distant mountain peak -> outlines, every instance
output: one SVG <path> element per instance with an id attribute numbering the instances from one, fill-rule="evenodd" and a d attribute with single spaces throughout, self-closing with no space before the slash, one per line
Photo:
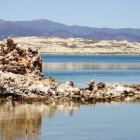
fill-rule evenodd
<path id="1" fill-rule="evenodd" d="M 44 18 L 39 18 L 41 19 L 36 19 L 31 21 L 38 21 L 43 22 L 48 21 L 50 21 Z"/>

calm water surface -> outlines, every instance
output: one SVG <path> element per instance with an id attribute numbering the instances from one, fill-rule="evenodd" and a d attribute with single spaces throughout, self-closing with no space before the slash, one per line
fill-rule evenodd
<path id="1" fill-rule="evenodd" d="M 0 99 L 0 140 L 140 140 L 140 122 L 139 118 L 140 114 L 140 103 L 120 103 L 87 105 L 83 105 L 71 103 L 45 105 L 41 104 L 24 104 L 3 103 Z M 94 78 L 97 81 L 105 81 L 113 83 L 115 82 L 124 83 L 140 83 L 139 76 L 140 78 L 140 56 L 78 56 L 56 55 L 43 55 L 43 63 L 44 73 L 46 77 L 51 76 L 55 78 L 58 82 L 62 81 L 73 80 L 77 86 L 82 87 L 89 81 Z"/>
<path id="2" fill-rule="evenodd" d="M 123 103 L 103 104 L 99 104 L 88 106 L 70 103 L 65 103 L 62 105 L 56 105 L 54 104 L 49 106 L 37 104 L 23 104 L 21 105 L 17 104 L 13 106 L 11 103 L 7 103 L 0 106 L 0 139 L 3 140 L 62 140 L 110 140 L 140 140 L 140 123 L 139 119 L 140 113 L 140 103 Z"/>
<path id="3" fill-rule="evenodd" d="M 114 56 L 110 55 L 90 55 L 86 56 L 84 55 L 78 56 L 74 55 L 43 55 L 43 63 L 44 73 L 46 77 L 51 76 L 55 78 L 57 82 L 66 81 L 70 80 L 74 81 L 75 85 L 79 87 L 83 87 L 88 82 L 93 79 L 94 79 L 98 82 L 105 82 L 116 83 L 129 84 L 131 83 L 136 84 L 140 83 L 140 78 L 139 80 L 140 74 L 140 56 L 127 56 L 129 55 L 124 56 L 118 55 Z"/>

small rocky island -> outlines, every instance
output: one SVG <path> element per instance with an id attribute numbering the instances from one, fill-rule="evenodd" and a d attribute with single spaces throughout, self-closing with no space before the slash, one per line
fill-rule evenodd
<path id="1" fill-rule="evenodd" d="M 70 101 L 83 104 L 87 103 L 104 102 L 118 101 L 116 102 L 125 101 L 140 101 L 140 85 L 123 85 L 117 84 L 101 83 L 97 83 L 93 80 L 88 83 L 85 87 L 81 88 L 76 87 L 72 81 L 68 81 L 65 83 L 56 83 L 54 79 L 50 77 L 44 78 L 42 71 L 42 62 L 41 57 L 37 49 L 30 48 L 26 49 L 20 47 L 9 37 L 6 41 L 0 44 L 0 99 L 7 101 L 9 100 L 16 101 L 42 102 L 48 104 L 53 102 Z"/>

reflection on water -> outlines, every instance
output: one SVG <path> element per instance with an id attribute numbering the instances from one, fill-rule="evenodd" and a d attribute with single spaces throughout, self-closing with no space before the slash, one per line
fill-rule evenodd
<path id="1" fill-rule="evenodd" d="M 0 140 L 40 140 L 38 139 L 44 140 L 48 139 L 51 140 L 55 140 L 59 139 L 63 140 L 67 139 L 68 140 L 82 140 L 80 139 L 87 140 L 91 139 L 102 140 L 125 140 L 123 139 L 132 140 L 136 140 L 140 139 L 140 133 L 139 135 L 140 125 L 139 117 L 140 115 L 140 111 L 139 104 L 135 103 L 121 104 L 122 103 L 106 104 L 101 104 L 91 105 L 91 107 L 86 106 L 77 104 L 71 103 L 56 104 L 54 103 L 50 105 L 36 104 L 19 104 L 17 103 L 13 104 L 9 102 L 0 105 Z"/>
<path id="2" fill-rule="evenodd" d="M 46 77 L 50 76 L 54 78 L 57 82 L 64 82 L 70 80 L 74 82 L 76 86 L 81 87 L 85 86 L 86 83 L 93 79 L 94 79 L 98 82 L 120 83 L 123 84 L 139 84 L 140 82 L 139 78 L 140 74 L 140 56 L 124 55 L 126 56 L 120 55 L 71 55 L 42 55 L 43 61 L 43 72 L 45 76 Z"/>
<path id="3" fill-rule="evenodd" d="M 139 80 L 140 75 L 140 71 L 138 70 L 81 70 L 64 70 L 60 71 L 44 70 L 44 74 L 46 77 L 51 76 L 58 82 L 65 82 L 69 80 L 72 80 L 76 86 L 80 87 L 84 87 L 87 83 L 93 79 L 97 80 L 95 81 L 98 82 L 106 82 L 113 83 L 130 84 L 139 84 L 140 82 L 140 78 Z"/>
<path id="4" fill-rule="evenodd" d="M 0 106 L 0 137 L 4 140 L 11 140 L 22 139 L 27 138 L 38 139 L 38 134 L 40 129 L 41 121 L 41 115 L 39 111 L 40 110 L 36 110 L 35 106 L 26 105 L 14 106 L 10 103 L 6 103 L 6 104 Z"/>
<path id="5" fill-rule="evenodd" d="M 59 104 L 61 105 L 52 104 L 49 106 L 42 104 L 19 104 L 17 103 L 13 104 L 10 102 L 8 102 L 1 105 L 0 106 L 0 140 L 10 140 L 23 139 L 23 140 L 28 138 L 29 139 L 38 140 L 39 138 L 42 121 L 42 114 L 45 114 L 48 118 L 52 117 L 55 113 L 59 112 L 63 112 L 68 115 L 73 115 L 74 110 L 75 110 L 80 107 L 79 106 L 78 104 L 69 103 Z"/>
<path id="6" fill-rule="evenodd" d="M 100 62 L 119 63 L 117 62 L 121 63 L 125 63 L 123 62 L 127 63 L 131 62 L 135 63 L 139 63 L 140 61 L 140 55 L 51 55 L 43 54 L 42 56 L 43 62 L 52 62 L 50 63 L 57 62 L 73 62 L 71 63 L 76 62 L 93 62 L 93 63 Z"/>
<path id="7" fill-rule="evenodd" d="M 138 63 L 95 63 L 97 62 L 91 63 L 47 63 L 47 62 L 45 63 L 44 61 L 43 65 L 43 69 L 48 70 L 56 70 L 54 71 L 58 70 L 56 71 L 63 70 L 140 70 L 140 64 Z"/>

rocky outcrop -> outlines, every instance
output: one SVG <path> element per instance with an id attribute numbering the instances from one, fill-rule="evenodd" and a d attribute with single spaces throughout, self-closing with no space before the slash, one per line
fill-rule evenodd
<path id="1" fill-rule="evenodd" d="M 8 38 L 6 43 L 0 45 L 0 97 L 9 100 L 15 100 L 38 101 L 42 101 L 46 103 L 56 102 L 63 101 L 70 101 L 80 103 L 86 103 L 103 102 L 131 100 L 140 100 L 140 86 L 132 85 L 108 84 L 110 83 L 97 83 L 93 80 L 87 84 L 84 88 L 80 88 L 76 87 L 72 81 L 68 81 L 65 83 L 56 83 L 54 79 L 50 77 L 48 78 L 43 78 L 42 71 L 42 65 L 40 56 L 38 51 L 30 48 L 27 50 L 23 49 L 14 43 L 12 39 Z"/>
<path id="2" fill-rule="evenodd" d="M 90 103 L 101 102 L 120 101 L 124 101 L 129 98 L 133 100 L 139 100 L 140 98 L 140 88 L 136 88 L 133 86 L 125 86 L 117 84 L 101 83 L 95 83 L 95 81 L 92 81 L 88 83 L 85 87 L 81 89 L 77 87 L 75 87 L 72 81 L 68 81 L 65 83 L 57 83 L 51 78 L 45 78 L 47 79 L 42 78 L 41 80 L 36 80 L 35 78 L 20 74 L 16 74 L 9 72 L 4 72 L 0 71 L 0 96 L 3 97 L 7 97 L 7 99 L 14 100 L 35 101 L 42 101 L 46 103 L 49 103 L 63 101 L 70 101 L 80 103 Z"/>
<path id="3" fill-rule="evenodd" d="M 8 38 L 6 42 L 7 43 L 4 43 L 0 44 L 0 70 L 4 72 L 11 72 L 17 74 L 21 74 L 25 75 L 32 74 L 32 76 L 39 77 L 42 75 L 42 65 L 41 58 L 37 50 L 35 49 L 28 48 L 28 50 L 26 50 L 20 47 L 18 47 L 16 43 L 14 43 L 12 39 Z"/>

